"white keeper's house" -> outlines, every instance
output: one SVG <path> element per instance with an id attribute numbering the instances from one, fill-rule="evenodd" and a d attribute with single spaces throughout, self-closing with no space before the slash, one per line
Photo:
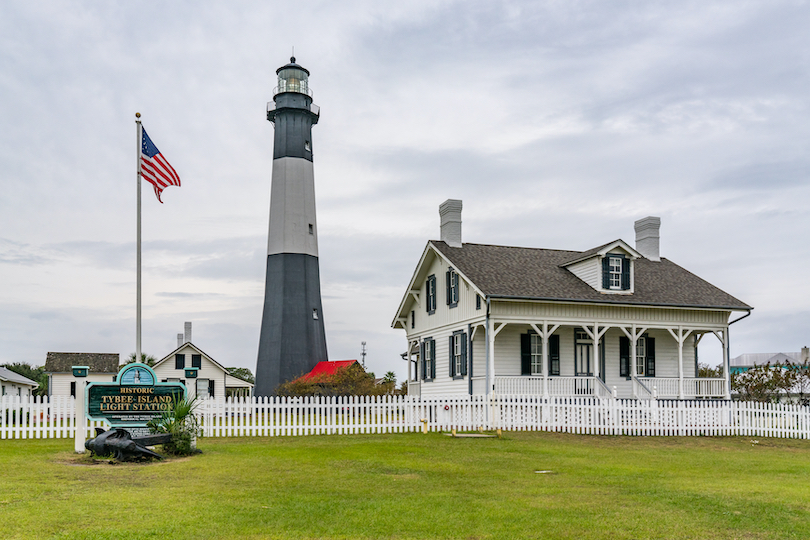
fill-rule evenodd
<path id="1" fill-rule="evenodd" d="M 160 382 L 180 382 L 186 385 L 191 395 L 201 398 L 234 397 L 248 397 L 253 395 L 254 384 L 243 380 L 230 374 L 226 368 L 191 342 L 191 335 L 192 327 L 191 322 L 185 322 L 183 334 L 177 334 L 177 348 L 155 363 L 152 369 Z M 197 368 L 196 379 L 187 379 L 186 374 L 186 368 Z"/>
<path id="2" fill-rule="evenodd" d="M 752 307 L 659 255 L 659 217 L 648 217 L 635 222 L 635 247 L 619 239 L 583 252 L 461 243 L 461 200 L 448 200 L 440 206 L 441 240 L 428 241 L 402 299 L 392 326 L 407 332 L 408 394 L 524 394 L 548 396 L 588 396 L 644 399 L 654 397 L 680 399 L 711 398 L 729 399 L 729 325 L 750 314 Z M 723 351 L 724 379 L 697 378 L 697 346 L 706 335 L 718 339 Z"/>

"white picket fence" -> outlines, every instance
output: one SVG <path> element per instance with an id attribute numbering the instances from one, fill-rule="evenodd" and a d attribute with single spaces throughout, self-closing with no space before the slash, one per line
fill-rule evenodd
<path id="1" fill-rule="evenodd" d="M 328 434 L 391 433 L 422 431 L 472 431 L 481 429 L 532 430 L 588 434 L 649 436 L 742 436 L 810 439 L 810 408 L 789 404 L 772 404 L 724 401 L 635 400 L 588 398 L 547 398 L 525 395 L 464 396 L 352 396 L 348 397 L 207 399 L 200 402 L 197 412 L 204 437 L 287 436 Z M 75 402 L 71 397 L 25 398 L 4 395 L 0 400 L 0 439 L 52 438 L 73 437 L 76 429 Z M 88 438 L 101 422 L 85 422 Z"/>

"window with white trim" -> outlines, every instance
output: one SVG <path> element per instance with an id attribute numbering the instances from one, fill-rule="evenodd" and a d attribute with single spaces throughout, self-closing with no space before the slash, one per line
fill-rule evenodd
<path id="1" fill-rule="evenodd" d="M 446 281 L 447 289 L 447 305 L 451 308 L 457 307 L 459 300 L 459 277 L 457 273 L 453 268 L 449 268 Z"/>
<path id="2" fill-rule="evenodd" d="M 532 333 L 530 337 L 531 371 L 531 375 L 542 375 L 542 339 L 540 335 Z"/>
<path id="3" fill-rule="evenodd" d="M 430 316 L 436 312 L 436 279 L 435 275 L 432 275 L 427 278 L 426 283 L 426 290 L 425 294 L 426 300 L 426 310 Z"/>
<path id="4" fill-rule="evenodd" d="M 610 287 L 612 289 L 622 289 L 622 265 L 623 259 L 620 257 L 614 257 L 609 257 Z"/>
<path id="5" fill-rule="evenodd" d="M 457 333 L 453 335 L 453 352 L 454 370 L 454 374 L 458 374 L 462 373 L 463 369 L 463 363 L 462 340 L 466 335 L 461 333 Z"/>
<path id="6" fill-rule="evenodd" d="M 435 340 L 431 338 L 426 338 L 423 343 L 424 357 L 422 361 L 422 380 L 430 380 L 435 378 L 435 363 L 436 355 Z"/>
<path id="7" fill-rule="evenodd" d="M 636 348 L 636 376 L 645 376 L 646 354 L 646 340 L 643 336 L 637 339 Z"/>

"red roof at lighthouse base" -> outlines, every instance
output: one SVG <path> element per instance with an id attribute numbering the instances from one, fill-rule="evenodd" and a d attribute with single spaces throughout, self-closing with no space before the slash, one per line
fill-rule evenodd
<path id="1" fill-rule="evenodd" d="M 321 361 L 308 373 L 300 377 L 303 379 L 310 379 L 321 376 L 333 375 L 341 369 L 347 368 L 352 365 L 357 364 L 359 367 L 359 363 L 355 360 L 343 360 L 341 361 Z"/>

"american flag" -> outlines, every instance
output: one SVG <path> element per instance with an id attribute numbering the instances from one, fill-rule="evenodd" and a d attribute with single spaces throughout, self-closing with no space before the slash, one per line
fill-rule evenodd
<path id="1" fill-rule="evenodd" d="M 180 187 L 181 183 L 179 177 L 173 168 L 150 139 L 145 129 L 142 128 L 141 163 L 141 176 L 153 185 L 158 200 L 162 203 L 161 198 L 161 194 L 162 190 L 172 185 Z"/>

